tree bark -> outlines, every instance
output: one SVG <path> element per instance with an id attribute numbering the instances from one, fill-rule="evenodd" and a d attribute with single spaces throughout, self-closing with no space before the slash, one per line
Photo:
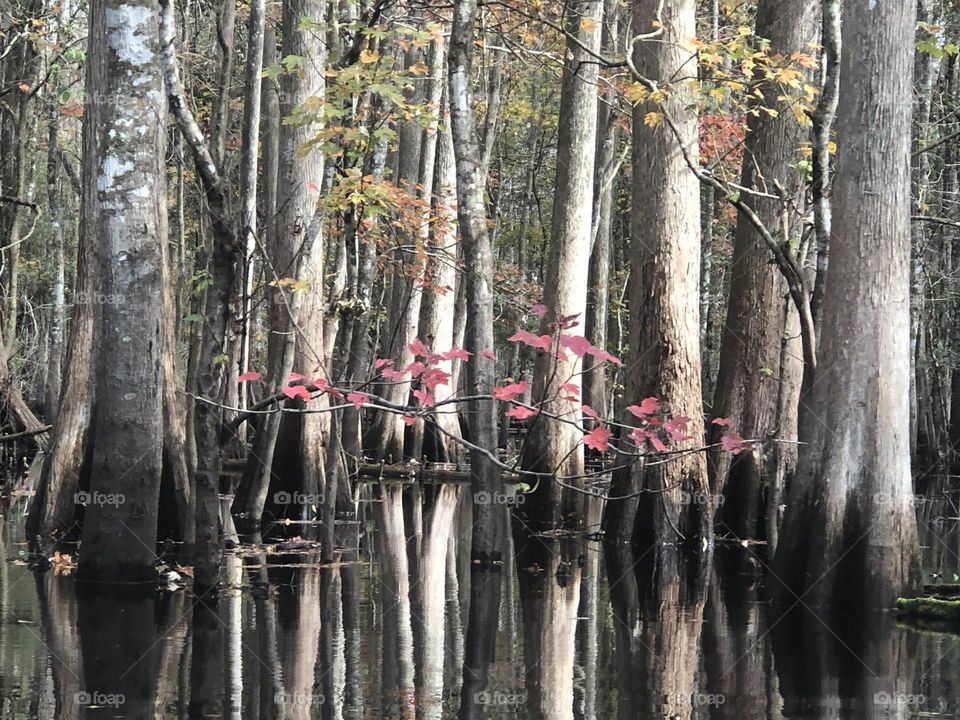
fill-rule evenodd
<path id="1" fill-rule="evenodd" d="M 97 198 L 89 209 L 95 211 L 87 226 L 95 236 L 101 294 L 116 301 L 103 303 L 97 333 L 96 381 L 100 399 L 92 424 L 91 502 L 86 508 L 82 535 L 83 551 L 78 574 L 86 580 L 123 581 L 153 580 L 163 442 L 163 392 L 164 306 L 155 299 L 163 294 L 163 246 L 166 241 L 166 180 L 164 164 L 163 81 L 159 65 L 159 18 L 153 3 L 146 0 L 130 3 L 108 0 L 92 5 L 90 47 L 103 46 L 99 67 L 92 67 L 89 89 L 93 97 L 125 96 L 131 101 L 103 106 L 97 118 L 96 177 Z"/>
<path id="2" fill-rule="evenodd" d="M 899 594 L 916 586 L 920 579 L 910 466 L 908 415 L 910 305 L 910 146 L 911 104 L 903 100 L 912 93 L 915 4 L 864 0 L 845 7 L 841 72 L 845 89 L 838 108 L 838 155 L 834 186 L 835 217 L 832 234 L 830 278 L 825 292 L 820 367 L 813 398 L 811 444 L 802 448 L 797 477 L 789 496 L 775 567 L 789 591 L 802 592 L 808 605 L 845 604 L 862 607 L 888 607 Z"/>
<path id="3" fill-rule="evenodd" d="M 686 442 L 699 445 L 703 436 L 699 335 L 700 194 L 697 180 L 684 159 L 680 143 L 695 163 L 697 155 L 697 119 L 686 110 L 690 91 L 681 84 L 673 86 L 664 110 L 675 118 L 676 135 L 662 122 L 651 128 L 643 121 L 647 113 L 660 109 L 648 103 L 637 104 L 633 114 L 633 197 L 631 219 L 630 330 L 625 397 L 631 402 L 653 395 L 671 415 L 690 417 L 685 433 L 693 438 Z M 682 541 L 698 546 L 712 540 L 712 509 L 709 503 L 684 502 L 684 498 L 709 496 L 705 458 L 695 452 L 653 467 L 638 463 L 615 474 L 608 503 L 607 536 L 612 544 L 635 542 L 643 548 L 655 543 Z M 665 7 L 659 18 L 657 0 L 636 0 L 633 4 L 633 33 L 655 32 L 658 19 L 663 26 L 662 36 L 635 44 L 634 60 L 638 71 L 660 83 L 682 75 L 691 59 L 685 44 L 695 33 L 695 1 L 680 0 Z"/>
<path id="4" fill-rule="evenodd" d="M 464 0 L 454 5 L 448 59 L 449 99 L 457 177 L 457 212 L 466 270 L 467 325 L 465 347 L 474 354 L 466 365 L 466 386 L 469 394 L 489 395 L 494 381 L 494 361 L 479 352 L 492 352 L 494 345 L 493 318 L 493 255 L 488 232 L 484 200 L 485 181 L 470 91 L 473 61 L 474 29 L 477 13 L 477 0 Z M 486 691 L 490 683 L 489 675 L 495 656 L 495 636 L 488 630 L 495 625 L 499 613 L 503 535 L 507 527 L 504 505 L 475 503 L 473 507 L 473 519 L 470 572 L 470 604 L 459 712 L 459 720 L 474 720 L 484 716 L 484 706 L 477 702 L 477 693 Z M 494 448 L 497 440 L 496 408 L 493 400 L 474 400 L 465 409 L 473 441 L 481 447 Z M 471 451 L 471 488 L 475 499 L 480 492 L 492 494 L 500 490 L 500 474 L 496 466 L 481 451 Z"/>
<path id="5" fill-rule="evenodd" d="M 777 474 L 789 478 L 795 469 L 797 421 L 798 383 L 792 380 L 803 372 L 796 360 L 781 368 L 781 348 L 786 334 L 782 298 L 788 293 L 787 282 L 780 270 L 769 261 L 769 252 L 751 220 L 739 214 L 730 269 L 729 301 L 721 346 L 713 412 L 714 418 L 729 418 L 742 437 L 774 441 L 752 447 L 735 456 L 723 451 L 711 452 L 712 488 L 724 496 L 724 504 L 718 511 L 718 531 L 744 539 L 764 536 L 764 488 Z M 790 208 L 803 206 L 807 176 L 794 168 L 797 150 L 807 135 L 785 98 L 779 101 L 776 86 L 760 86 L 764 99 L 752 98 L 751 109 L 758 109 L 758 115 L 749 115 L 740 185 L 765 192 L 781 187 L 781 200 L 746 195 L 744 199 L 768 228 L 782 228 L 777 240 L 796 245 L 802 232 L 802 218 Z M 758 5 L 755 35 L 770 40 L 770 53 L 785 59 L 806 51 L 816 38 L 816 3 L 811 0 L 792 0 L 786 3 L 763 0 Z M 799 357 L 802 351 L 796 334 L 788 340 L 788 357 Z M 707 441 L 717 444 L 726 428 L 711 424 Z M 775 118 L 758 108 L 771 108 L 779 114 Z M 789 395 L 782 407 L 778 400 L 785 389 Z"/>

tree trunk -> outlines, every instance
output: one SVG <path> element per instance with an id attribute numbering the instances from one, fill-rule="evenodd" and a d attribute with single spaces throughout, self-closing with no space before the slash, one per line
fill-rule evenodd
<path id="1" fill-rule="evenodd" d="M 769 257 L 769 251 L 753 224 L 741 213 L 738 217 L 730 275 L 729 300 L 721 347 L 713 414 L 715 418 L 729 418 L 742 437 L 775 441 L 751 447 L 736 456 L 724 451 L 711 453 L 712 487 L 724 496 L 724 504 L 718 511 L 718 532 L 742 538 L 758 538 L 764 534 L 764 486 L 778 471 L 790 477 L 796 464 L 797 392 L 785 401 L 786 416 L 781 416 L 778 400 L 783 388 L 797 385 L 789 379 L 803 372 L 795 360 L 784 369 L 788 377 L 781 376 L 781 348 L 786 331 L 782 299 L 788 292 L 786 279 Z M 744 199 L 768 228 L 788 228 L 790 237 L 778 236 L 779 242 L 798 244 L 803 220 L 790 207 L 802 207 L 806 184 L 805 173 L 795 168 L 797 150 L 807 135 L 785 98 L 776 102 L 778 92 L 774 86 L 761 87 L 763 99 L 753 98 L 752 107 L 772 108 L 779 113 L 775 119 L 762 112 L 749 116 L 740 185 L 760 191 L 782 186 L 783 199 L 772 199 L 745 195 Z M 756 36 L 770 40 L 770 52 L 786 59 L 806 51 L 816 38 L 816 4 L 813 0 L 761 1 L 757 9 Z M 708 433 L 709 443 L 718 443 L 726 428 L 712 424 Z M 796 358 L 802 353 L 796 333 L 788 342 Z"/>
<path id="2" fill-rule="evenodd" d="M 473 63 L 474 29 L 477 13 L 477 0 L 464 0 L 454 5 L 448 60 L 450 117 L 457 169 L 457 213 L 466 269 L 467 328 L 465 346 L 474 355 L 466 365 L 468 394 L 491 395 L 494 379 L 494 360 L 477 353 L 494 351 L 493 255 L 488 232 L 484 200 L 485 181 L 470 90 Z M 496 623 L 499 611 L 503 538 L 506 527 L 505 506 L 492 503 L 482 504 L 474 502 L 470 573 L 470 602 L 460 707 L 458 713 L 459 720 L 473 720 L 485 716 L 485 707 L 477 701 L 477 693 L 488 691 L 489 675 L 495 655 L 495 635 L 489 631 Z M 497 439 L 496 408 L 493 399 L 471 401 L 465 408 L 473 442 L 484 448 L 495 448 Z M 471 487 L 475 500 L 479 493 L 495 494 L 500 490 L 500 474 L 496 466 L 482 452 L 471 450 Z"/>
<path id="3" fill-rule="evenodd" d="M 841 74 L 845 88 L 838 110 L 838 155 L 834 187 L 835 217 L 831 242 L 830 279 L 825 292 L 820 366 L 813 398 L 811 444 L 803 448 L 776 556 L 776 572 L 791 592 L 802 592 L 808 605 L 846 603 L 861 607 L 888 607 L 899 594 L 914 587 L 920 580 L 910 466 L 908 417 L 910 307 L 910 103 L 904 101 L 912 89 L 915 8 L 913 3 L 861 1 L 845 7 Z"/>
<path id="4" fill-rule="evenodd" d="M 688 443 L 699 445 L 703 437 L 699 335 L 700 194 L 697 180 L 686 163 L 678 143 L 683 143 L 695 163 L 697 152 L 697 119 L 685 108 L 690 101 L 689 90 L 677 84 L 664 108 L 673 118 L 679 138 L 662 122 L 650 128 L 644 121 L 646 114 L 659 109 L 646 102 L 635 106 L 633 116 L 633 198 L 631 220 L 630 333 L 625 396 L 631 403 L 653 395 L 671 415 L 690 417 L 685 433 L 693 438 Z M 705 498 L 709 493 L 705 461 L 701 453 L 692 453 L 653 467 L 638 463 L 616 473 L 608 501 L 607 536 L 612 544 L 634 542 L 643 547 L 656 543 L 679 541 L 699 546 L 712 538 L 712 509 L 709 503 L 684 502 L 684 498 Z M 662 10 L 663 36 L 636 44 L 634 58 L 638 70 L 646 77 L 662 83 L 682 74 L 692 58 L 684 43 L 695 34 L 695 1 L 679 0 Z M 657 0 L 636 0 L 633 4 L 633 33 L 646 33 L 657 27 Z M 618 499 L 643 490 L 642 494 L 632 499 Z"/>
<path id="5" fill-rule="evenodd" d="M 163 352 L 165 343 L 164 304 L 155 300 L 163 294 L 163 247 L 166 242 L 166 181 L 164 164 L 163 81 L 158 62 L 159 46 L 158 17 L 153 2 L 122 3 L 110 0 L 92 5 L 90 50 L 100 62 L 90 66 L 89 93 L 95 97 L 126 96 L 132 101 L 101 107 L 97 120 L 98 141 L 94 158 L 97 194 L 87 226 L 95 236 L 102 295 L 117 300 L 103 304 L 95 338 L 98 355 L 94 366 L 100 399 L 92 423 L 92 458 L 90 498 L 84 517 L 82 558 L 79 573 L 85 580 L 132 581 L 153 579 L 163 444 Z M 102 54 L 93 52 L 97 44 L 103 47 Z"/>
<path id="6" fill-rule="evenodd" d="M 323 356 L 323 258 L 322 219 L 316 206 L 323 180 L 324 155 L 317 147 L 302 153 L 300 148 L 315 135 L 318 125 L 313 122 L 282 123 L 279 144 L 280 159 L 277 204 L 279 216 L 271 236 L 270 279 L 274 285 L 268 293 L 270 333 L 268 344 L 269 389 L 276 393 L 286 384 L 293 368 L 305 375 L 327 377 Z M 272 479 L 281 487 L 310 496 L 318 495 L 322 486 L 324 431 L 328 424 L 322 414 L 294 414 L 282 418 L 269 414 L 261 423 L 234 505 L 234 512 L 240 514 L 247 529 L 259 526 Z M 305 58 L 300 72 L 283 74 L 280 116 L 289 117 L 309 99 L 323 98 L 326 54 L 325 35 L 314 26 L 302 26 L 302 18 L 321 23 L 325 17 L 326 0 L 285 0 L 283 8 L 283 57 L 296 56 Z M 310 502 L 297 507 L 297 519 L 308 520 L 312 514 Z M 294 292 L 279 286 L 284 279 L 293 279 L 302 287 Z M 314 407 L 324 407 L 326 395 L 314 401 Z"/>

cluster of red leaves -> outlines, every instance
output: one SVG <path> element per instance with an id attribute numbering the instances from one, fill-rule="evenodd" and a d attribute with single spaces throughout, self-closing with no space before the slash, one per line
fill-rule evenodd
<path id="1" fill-rule="evenodd" d="M 442 352 L 434 352 L 418 337 L 407 346 L 414 358 L 405 368 L 396 368 L 394 360 L 387 358 L 375 359 L 374 367 L 383 379 L 393 382 L 410 382 L 415 384 L 411 391 L 419 409 L 426 409 L 436 405 L 435 390 L 450 383 L 451 374 L 441 367 L 441 363 L 457 360 L 467 363 L 474 354 L 457 346 Z M 638 449 L 648 445 L 658 452 L 667 452 L 671 442 L 678 443 L 693 439 L 686 431 L 691 418 L 681 415 L 670 416 L 662 413 L 659 400 L 652 396 L 626 408 L 638 421 L 639 425 L 631 427 L 627 437 Z M 521 329 L 508 339 L 547 353 L 562 361 L 570 360 L 567 350 L 580 359 L 589 354 L 599 362 L 621 363 L 620 359 L 590 343 L 585 337 L 565 332 L 579 324 L 575 316 L 561 316 L 546 326 L 552 333 L 540 335 Z M 312 379 L 299 373 L 291 373 L 281 392 L 290 399 L 311 400 L 311 389 L 329 393 L 337 399 L 344 399 L 344 394 L 320 377 Z M 540 411 L 515 399 L 529 391 L 528 383 L 522 380 L 493 388 L 493 399 L 511 404 L 505 416 L 525 421 Z M 607 452 L 614 434 L 591 406 L 583 404 L 580 409 L 583 416 L 595 420 L 595 426 L 584 434 L 583 441 L 586 446 L 599 452 Z M 727 418 L 715 418 L 712 423 L 725 429 L 720 441 L 723 450 L 736 454 L 747 448 L 747 442 L 732 429 L 732 421 Z M 581 397 L 579 383 L 565 382 L 560 386 L 563 400 L 577 403 Z M 345 400 L 359 409 L 370 402 L 369 394 L 358 391 L 346 393 Z M 261 380 L 260 372 L 251 371 L 239 375 L 238 382 Z M 536 304 L 529 309 L 532 314 L 542 319 L 549 311 L 544 305 Z M 408 413 L 403 415 L 404 424 L 411 425 L 416 422 L 416 417 Z M 477 354 L 494 362 L 497 358 L 491 351 L 482 351 Z"/>
<path id="2" fill-rule="evenodd" d="M 745 120 L 741 114 L 713 114 L 703 114 L 699 120 L 700 152 L 701 161 L 708 165 L 718 162 L 729 163 L 732 168 L 739 167 L 742 157 L 742 145 L 746 131 Z"/>

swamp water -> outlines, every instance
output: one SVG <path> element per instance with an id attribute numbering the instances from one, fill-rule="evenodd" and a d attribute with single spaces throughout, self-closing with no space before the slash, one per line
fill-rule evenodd
<path id="1" fill-rule="evenodd" d="M 226 587 L 214 608 L 182 590 L 132 595 L 78 585 L 62 566 L 37 574 L 23 564 L 23 498 L 5 509 L 0 535 L 0 693 L 0 717 L 5 718 L 453 718 L 459 705 L 468 592 L 453 580 L 470 566 L 461 558 L 447 558 L 445 618 L 412 616 L 402 623 L 407 604 L 382 579 L 370 526 L 358 561 L 323 567 L 315 550 L 241 546 L 225 556 L 223 576 Z M 948 718 L 960 717 L 960 635 L 907 628 L 891 612 L 830 623 L 798 600 L 789 612 L 775 611 L 762 597 L 766 560 L 748 548 L 720 548 L 710 568 L 646 568 L 642 557 L 623 568 L 603 557 L 599 542 L 581 542 L 583 583 L 578 614 L 572 687 L 555 687 L 557 674 L 525 664 L 518 568 L 506 562 L 498 627 L 488 629 L 497 639 L 497 658 L 487 690 L 472 698 L 486 717 L 529 718 L 528 683 L 539 682 L 546 693 L 569 694 L 575 720 L 615 718 Z M 919 514 L 928 578 L 951 582 L 960 575 L 960 518 L 954 508 L 924 506 Z M 549 637 L 570 619 L 527 612 L 538 636 Z M 443 653 L 423 657 L 421 638 L 435 622 L 442 622 Z"/>

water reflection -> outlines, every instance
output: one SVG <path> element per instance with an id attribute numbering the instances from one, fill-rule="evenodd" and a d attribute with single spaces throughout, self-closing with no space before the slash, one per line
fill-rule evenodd
<path id="1" fill-rule="evenodd" d="M 16 519 L 0 525 L 0 549 L 8 560 L 0 565 L 0 716 L 7 718 L 282 718 L 442 720 L 457 717 L 462 679 L 469 576 L 469 534 L 460 490 L 453 486 L 422 488 L 420 518 L 411 514 L 403 490 L 379 492 L 361 503 L 361 524 L 345 520 L 336 526 L 334 550 L 323 558 L 312 544 L 244 544 L 224 560 L 225 589 L 216 603 L 187 593 L 83 586 L 61 572 L 34 573 L 16 560 L 24 548 Z M 502 601 L 488 632 L 498 651 L 484 693 L 474 708 L 483 717 L 593 720 L 597 718 L 769 719 L 955 717 L 960 707 L 960 637 L 901 627 L 892 613 L 834 619 L 796 602 L 792 608 L 773 608 L 764 598 L 765 556 L 748 548 L 718 549 L 710 562 L 670 546 L 606 553 L 597 542 L 516 535 L 516 555 L 502 565 Z M 936 573 L 954 573 L 957 527 L 942 519 L 924 530 Z M 409 528 L 420 528 L 413 543 Z"/>

